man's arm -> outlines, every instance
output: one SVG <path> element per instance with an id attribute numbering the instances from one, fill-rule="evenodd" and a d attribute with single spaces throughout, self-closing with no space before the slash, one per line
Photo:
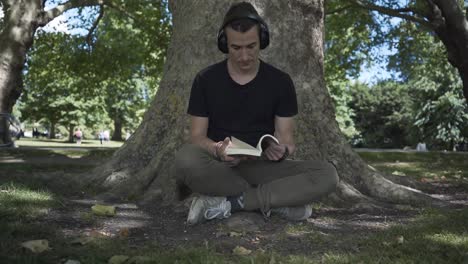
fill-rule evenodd
<path id="1" fill-rule="evenodd" d="M 295 122 L 293 117 L 281 117 L 275 116 L 275 137 L 277 137 L 280 143 L 286 145 L 290 154 L 294 153 L 295 150 L 294 135 Z"/>
<path id="2" fill-rule="evenodd" d="M 199 146 L 205 149 L 211 153 L 216 156 L 216 147 L 217 143 L 207 137 L 208 123 L 209 120 L 208 117 L 204 117 L 192 116 L 191 114 L 190 140 L 191 143 Z"/>
<path id="3" fill-rule="evenodd" d="M 209 120 L 208 117 L 191 116 L 190 140 L 192 144 L 195 144 L 205 149 L 214 155 L 214 156 L 222 161 L 227 162 L 229 166 L 235 166 L 239 163 L 241 159 L 237 157 L 232 157 L 227 155 L 225 151 L 227 147 L 230 143 L 230 139 L 226 137 L 225 141 L 215 142 L 207 137 L 208 124 Z"/>
<path id="4" fill-rule="evenodd" d="M 294 121 L 293 117 L 281 117 L 275 116 L 275 137 L 279 140 L 279 144 L 278 144 L 272 140 L 270 141 L 268 146 L 265 151 L 265 154 L 268 159 L 274 161 L 280 161 L 286 158 L 295 151 L 295 147 L 293 135 L 294 135 Z"/>

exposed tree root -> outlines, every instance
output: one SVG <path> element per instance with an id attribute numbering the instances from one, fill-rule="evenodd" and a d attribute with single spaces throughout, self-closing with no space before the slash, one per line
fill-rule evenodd
<path id="1" fill-rule="evenodd" d="M 362 179 L 366 186 L 370 195 L 375 198 L 384 201 L 392 203 L 408 204 L 412 205 L 423 206 L 427 206 L 444 207 L 449 206 L 449 203 L 443 201 L 432 197 L 422 191 L 395 183 L 387 179 L 377 172 L 369 172 L 369 173 L 362 175 Z"/>

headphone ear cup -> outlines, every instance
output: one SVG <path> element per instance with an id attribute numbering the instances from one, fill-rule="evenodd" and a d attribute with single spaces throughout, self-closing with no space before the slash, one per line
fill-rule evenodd
<path id="1" fill-rule="evenodd" d="M 226 33 L 225 35 L 224 29 L 221 29 L 218 34 L 218 49 L 222 52 L 226 54 L 228 53 L 228 47 Z"/>
<path id="2" fill-rule="evenodd" d="M 264 24 L 260 23 L 260 49 L 265 49 L 269 44 L 269 31 L 267 27 Z"/>

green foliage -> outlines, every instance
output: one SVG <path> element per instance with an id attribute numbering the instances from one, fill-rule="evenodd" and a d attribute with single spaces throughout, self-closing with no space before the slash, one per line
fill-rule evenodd
<path id="1" fill-rule="evenodd" d="M 115 11 L 109 10 L 97 32 L 97 40 L 93 47 L 92 53 L 95 71 L 100 72 L 95 81 L 98 90 L 104 95 L 102 101 L 110 118 L 133 130 L 141 122 L 143 110 L 147 108 L 157 90 L 158 84 L 162 74 L 166 51 L 170 37 L 170 21 L 165 1 L 157 4 L 141 1 L 127 1 L 123 3 L 131 15 L 126 15 Z"/>
<path id="2" fill-rule="evenodd" d="M 165 55 L 171 33 L 171 24 L 166 1 L 161 2 L 133 0 L 131 1 L 117 1 L 118 8 L 105 8 L 104 16 L 90 39 L 80 35 L 69 35 L 62 33 L 48 33 L 40 32 L 36 38 L 36 45 L 30 54 L 25 75 L 26 90 L 21 99 L 20 108 L 25 120 L 46 122 L 53 125 L 60 124 L 68 128 L 80 125 L 100 130 L 108 128 L 112 120 L 120 126 L 115 128 L 120 130 L 122 126 L 132 130 L 141 122 L 142 116 L 156 93 L 165 59 Z M 98 7 L 81 8 L 69 19 L 75 23 L 68 24 L 71 29 L 90 28 L 97 15 Z"/>
<path id="3" fill-rule="evenodd" d="M 92 88 L 90 80 L 79 73 L 79 68 L 85 68 L 88 60 L 87 53 L 82 46 L 82 38 L 61 33 L 40 33 L 36 40 L 36 44 L 31 52 L 28 59 L 25 77 L 25 90 L 21 98 L 21 111 L 24 119 L 43 121 L 53 125 L 60 124 L 66 127 L 71 127 L 79 125 L 86 125 L 91 126 L 96 123 L 103 110 L 99 103 L 98 95 Z M 61 53 L 61 57 L 56 55 Z"/>
<path id="4" fill-rule="evenodd" d="M 400 84 L 395 82 L 383 82 L 371 87 L 358 83 L 352 86 L 350 90 L 352 98 L 350 106 L 356 113 L 355 121 L 356 127 L 361 133 L 359 138 L 355 138 L 353 143 L 358 146 L 375 147 L 401 147 L 408 144 L 407 133 L 408 129 L 411 128 L 411 116 L 407 111 L 410 105 L 406 86 Z"/>
<path id="5" fill-rule="evenodd" d="M 462 92 L 463 85 L 457 71 L 444 59 L 439 58 L 445 52 L 443 44 L 430 35 L 423 34 L 413 26 L 402 22 L 400 28 L 396 29 L 401 40 L 400 51 L 392 57 L 392 67 L 398 66 L 404 79 L 408 82 L 409 90 L 413 105 L 411 111 L 413 115 L 413 121 L 416 128 L 412 134 L 430 144 L 433 148 L 452 149 L 455 144 L 468 138 L 468 106 Z M 405 44 L 408 38 L 412 39 L 409 45 Z"/>
<path id="6" fill-rule="evenodd" d="M 347 105 L 351 98 L 348 91 L 350 84 L 348 80 L 350 76 L 357 76 L 362 66 L 369 62 L 369 56 L 371 48 L 371 39 L 373 33 L 379 30 L 370 16 L 366 15 L 367 11 L 352 9 L 345 9 L 341 12 L 335 13 L 335 10 L 339 10 L 347 4 L 342 1 L 325 1 L 325 8 L 327 12 L 325 20 L 325 26 L 326 30 L 325 39 L 325 62 L 324 62 L 326 82 L 335 106 L 336 119 L 342 131 L 348 139 L 355 137 L 358 133 L 355 128 L 353 120 L 354 111 Z"/>
<path id="7" fill-rule="evenodd" d="M 415 145 L 420 141 L 425 141 L 431 149 L 452 149 L 456 143 L 467 139 L 467 104 L 461 93 L 462 84 L 456 71 L 441 54 L 445 54 L 445 47 L 437 38 L 415 23 L 380 15 L 376 12 L 369 12 L 364 9 L 357 9 L 341 1 L 327 1 L 326 10 L 331 13 L 325 19 L 327 34 L 325 64 L 327 85 L 335 103 L 338 121 L 343 132 L 351 139 L 353 144 L 369 147 L 402 147 L 406 145 Z M 380 47 L 386 47 L 397 52 L 388 57 L 387 68 L 399 82 L 383 81 L 370 87 L 359 84 L 353 84 L 349 79 L 357 77 L 357 72 L 369 60 L 378 61 L 373 50 Z M 427 4 L 422 1 L 368 1 L 390 8 L 399 8 L 409 6 L 423 13 L 427 11 Z M 335 14 L 332 10 L 340 10 Z"/>

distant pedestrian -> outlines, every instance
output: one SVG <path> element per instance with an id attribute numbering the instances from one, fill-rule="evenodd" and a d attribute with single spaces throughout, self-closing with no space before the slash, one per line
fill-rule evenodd
<path id="1" fill-rule="evenodd" d="M 110 139 L 110 134 L 109 130 L 105 130 L 104 133 L 104 139 L 105 141 L 109 141 Z"/>
<path id="2" fill-rule="evenodd" d="M 104 132 L 101 130 L 98 135 L 99 141 L 100 139 L 100 144 L 102 145 L 103 144 L 104 136 Z"/>
<path id="3" fill-rule="evenodd" d="M 417 145 L 416 150 L 419 151 L 427 151 L 427 147 L 425 142 L 419 142 Z"/>
<path id="4" fill-rule="evenodd" d="M 81 128 L 77 128 L 74 134 L 74 136 L 76 139 L 76 141 L 77 145 L 81 145 L 82 135 L 83 137 L 82 131 L 79 129 Z"/>

